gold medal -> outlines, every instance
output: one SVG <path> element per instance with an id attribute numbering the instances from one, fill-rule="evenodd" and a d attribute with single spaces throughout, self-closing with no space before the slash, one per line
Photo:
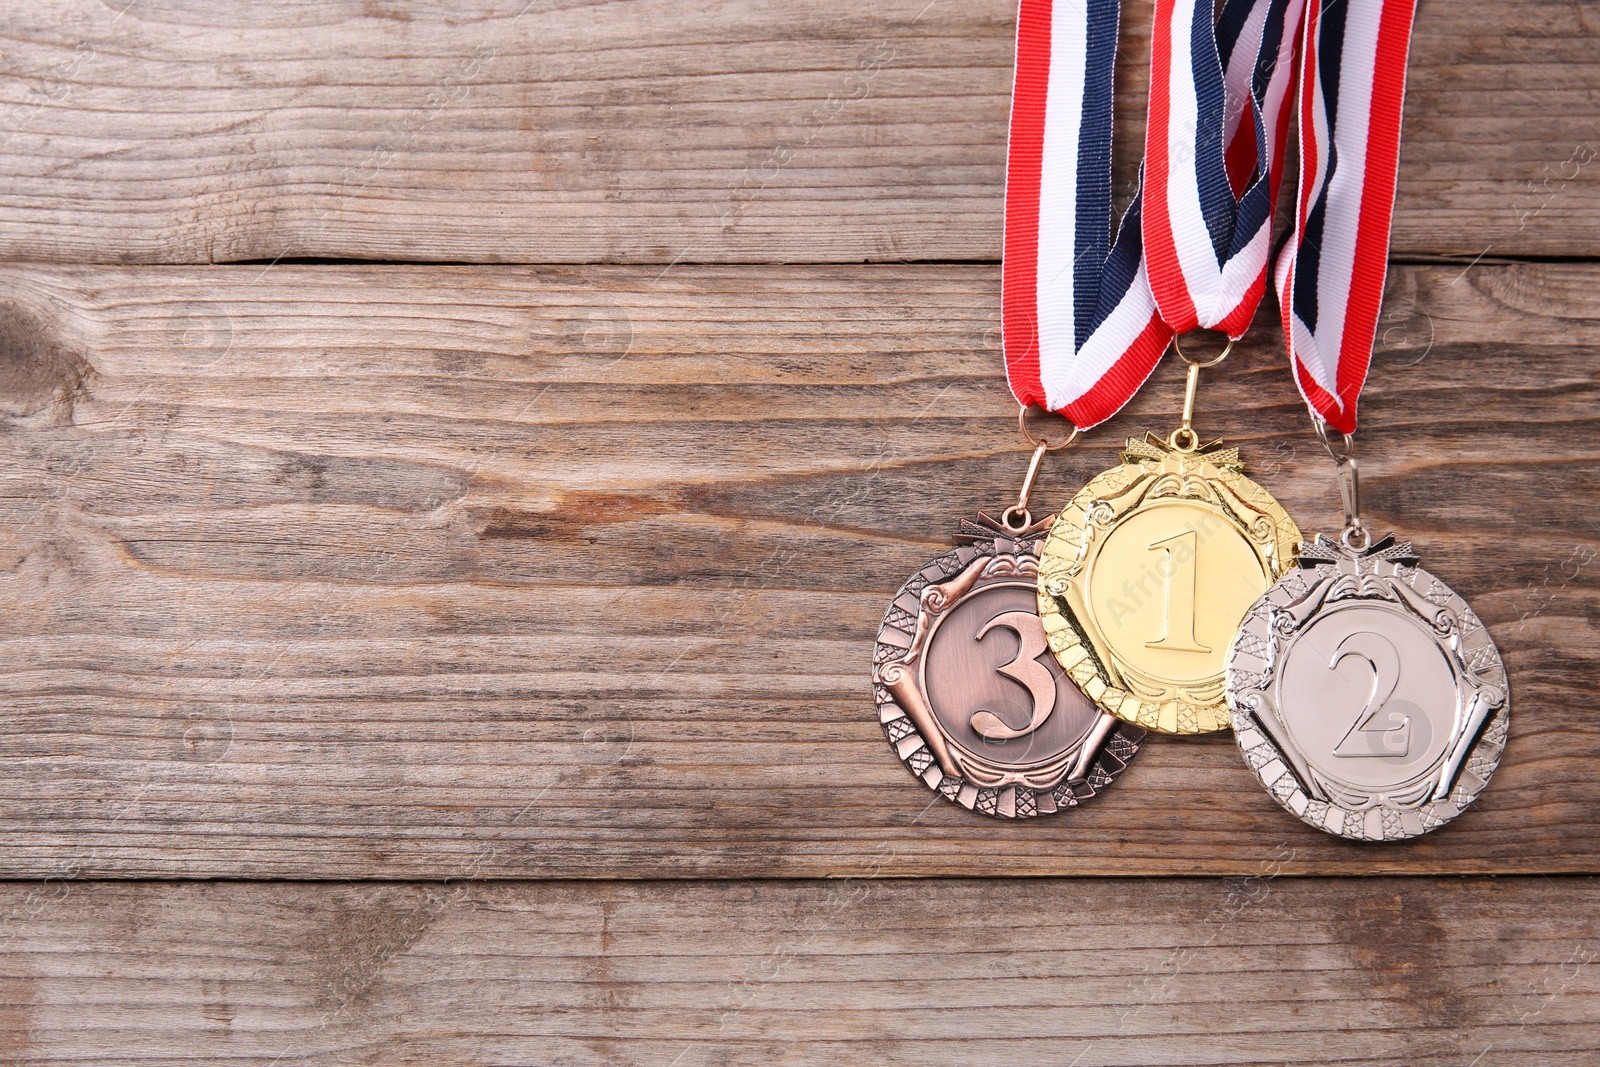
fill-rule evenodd
<path id="1" fill-rule="evenodd" d="M 1225 698 L 1225 654 L 1248 609 L 1292 564 L 1302 534 L 1270 493 L 1244 476 L 1237 449 L 1201 443 L 1190 423 L 1199 368 L 1220 362 L 1220 357 L 1204 365 L 1190 361 L 1183 424 L 1164 440 L 1153 435 L 1128 440 L 1122 464 L 1095 477 L 1069 503 L 1052 526 L 1039 563 L 1038 604 L 1049 646 L 1070 678 L 1104 711 L 1138 726 L 1170 734 L 1208 733 L 1231 725 Z"/>

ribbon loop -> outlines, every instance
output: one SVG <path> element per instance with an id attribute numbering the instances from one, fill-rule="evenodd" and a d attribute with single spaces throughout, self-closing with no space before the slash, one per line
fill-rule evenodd
<path id="1" fill-rule="evenodd" d="M 1172 334 L 1156 311 L 1145 267 L 1140 223 L 1142 195 L 1136 194 L 1112 242 L 1110 233 L 1113 84 L 1119 17 L 1118 0 L 1020 0 L 1007 174 L 1003 279 L 1003 335 L 1009 382 L 1018 402 L 1062 413 L 1085 430 L 1110 417 L 1130 399 L 1156 366 Z"/>
<path id="2" fill-rule="evenodd" d="M 1003 276 L 1003 336 L 1009 383 L 1019 403 L 1062 413 L 1084 430 L 1109 418 L 1129 400 L 1151 373 L 1174 335 L 1198 328 L 1219 330 L 1236 340 L 1247 329 L 1266 287 L 1274 212 L 1284 159 L 1298 50 L 1300 173 L 1294 234 L 1278 260 L 1275 277 L 1295 379 L 1313 413 L 1345 433 L 1354 430 L 1356 403 L 1370 360 L 1386 271 L 1413 0 L 1226 0 L 1214 18 L 1214 0 L 1156 0 L 1145 160 L 1138 189 L 1114 236 L 1111 232 L 1111 145 L 1118 0 L 1020 0 L 1007 174 Z"/>
<path id="3" fill-rule="evenodd" d="M 1294 234 L 1276 262 L 1276 279 L 1289 355 L 1297 384 L 1313 415 L 1346 434 L 1355 431 L 1357 402 L 1369 369 L 1386 276 L 1414 0 L 1307 0 L 1300 66 L 1299 127 L 1301 164 Z"/>
<path id="4" fill-rule="evenodd" d="M 1220 330 L 1235 340 L 1247 330 L 1265 290 L 1272 225 L 1287 135 L 1295 37 L 1305 0 L 1228 0 L 1214 21 L 1212 0 L 1156 0 L 1146 141 L 1146 194 L 1143 229 L 1151 287 L 1164 320 L 1178 333 L 1200 328 Z"/>

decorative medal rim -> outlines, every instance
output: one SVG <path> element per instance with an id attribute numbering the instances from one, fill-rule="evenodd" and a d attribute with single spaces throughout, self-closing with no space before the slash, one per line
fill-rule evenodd
<path id="1" fill-rule="evenodd" d="M 875 643 L 872 675 L 878 719 L 891 750 L 913 776 L 948 800 L 970 810 L 996 818 L 1029 818 L 1074 808 L 1103 791 L 1127 769 L 1146 732 L 1103 713 L 1085 737 L 1064 752 L 1033 767 L 1006 767 L 1010 775 L 1028 775 L 1054 767 L 1064 774 L 1048 786 L 1036 787 L 1016 780 L 989 785 L 971 779 L 958 763 L 954 776 L 942 765 L 937 744 L 949 759 L 953 740 L 933 721 L 938 737 L 932 745 L 920 724 L 883 679 L 885 669 L 897 665 L 909 670 L 922 690 L 923 663 L 917 662 L 932 633 L 923 604 L 925 590 L 950 583 L 969 569 L 977 559 L 1014 557 L 1022 587 L 1032 586 L 1040 547 L 1049 519 L 1025 531 L 1012 531 L 980 514 L 982 525 L 966 522 L 957 540 L 968 542 L 929 560 L 900 586 L 885 613 Z M 1074 779 L 1063 775 L 1080 760 L 1086 744 L 1098 745 L 1084 777 Z M 899 602 L 908 595 L 915 598 L 919 607 L 909 630 L 895 623 L 897 613 L 912 614 Z M 891 629 L 907 643 L 886 642 L 883 635 Z M 960 762 L 982 763 L 963 748 Z M 945 609 L 953 608 L 963 597 L 955 597 Z M 917 643 L 918 630 L 930 630 Z M 932 568 L 940 577 L 927 577 Z"/>
<path id="2" fill-rule="evenodd" d="M 1272 523 L 1271 548 L 1278 572 L 1263 572 L 1273 582 L 1289 570 L 1303 535 L 1281 504 L 1266 489 L 1244 475 L 1236 448 L 1223 448 L 1220 440 L 1184 452 L 1152 434 L 1127 439 L 1122 462 L 1091 479 L 1056 517 L 1041 553 L 1038 608 L 1053 652 L 1074 683 L 1101 708 L 1125 722 L 1164 734 L 1190 735 L 1220 731 L 1232 724 L 1225 696 L 1225 669 L 1212 678 L 1167 686 L 1155 700 L 1130 691 L 1121 664 L 1107 665 L 1086 636 L 1088 628 L 1048 586 L 1053 578 L 1073 578 L 1086 567 L 1115 528 L 1147 507 L 1143 502 L 1120 519 L 1104 526 L 1093 520 L 1091 505 L 1101 497 L 1123 490 L 1140 474 L 1151 473 L 1150 464 L 1177 458 L 1180 474 L 1222 483 L 1229 493 L 1263 514 Z M 1215 691 L 1215 697 L 1202 703 L 1184 697 L 1184 691 Z M 1246 523 L 1218 508 L 1253 545 Z M 1086 530 L 1096 530 L 1101 546 L 1093 546 L 1082 536 Z"/>
<path id="3" fill-rule="evenodd" d="M 1227 652 L 1227 694 L 1239 749 L 1256 777 L 1277 803 L 1309 825 L 1346 839 L 1375 842 L 1406 840 L 1431 831 L 1460 815 L 1481 793 L 1497 769 L 1507 741 L 1511 701 L 1508 672 L 1488 629 L 1459 594 L 1422 566 L 1410 542 L 1395 543 L 1392 534 L 1363 549 L 1353 549 L 1321 535 L 1301 545 L 1300 568 L 1284 576 L 1252 606 Z M 1393 789 L 1434 782 L 1423 801 L 1401 805 L 1388 800 L 1386 790 L 1373 790 L 1358 807 L 1320 797 L 1315 775 L 1277 711 L 1275 668 L 1283 660 L 1273 619 L 1280 618 L 1302 633 L 1318 618 L 1353 601 L 1405 614 L 1431 636 L 1450 663 L 1457 687 L 1457 706 L 1473 716 L 1454 733 L 1445 753 L 1428 770 Z M 1318 598 L 1297 626 L 1287 612 L 1315 594 Z M 1476 696 L 1483 692 L 1490 704 L 1479 712 Z M 1271 730 L 1269 715 L 1280 724 Z M 1316 576 L 1308 585 L 1305 571 Z"/>

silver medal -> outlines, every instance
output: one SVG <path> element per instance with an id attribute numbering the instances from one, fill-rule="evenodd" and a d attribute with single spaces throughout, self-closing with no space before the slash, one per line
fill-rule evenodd
<path id="1" fill-rule="evenodd" d="M 1387 537 L 1373 543 L 1359 521 L 1354 466 L 1346 444 L 1339 455 L 1348 526 L 1339 541 L 1320 536 L 1300 546 L 1299 568 L 1285 576 L 1251 607 L 1227 653 L 1227 695 L 1238 742 L 1249 765 L 1276 800 L 1307 823 L 1342 837 L 1376 841 L 1405 839 L 1430 831 L 1460 814 L 1487 784 L 1506 744 L 1510 693 L 1504 664 L 1485 626 L 1461 597 L 1421 566 L 1412 545 Z"/>

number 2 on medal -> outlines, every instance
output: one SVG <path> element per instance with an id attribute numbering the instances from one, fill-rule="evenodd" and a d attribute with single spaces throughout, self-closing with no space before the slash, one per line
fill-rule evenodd
<path id="1" fill-rule="evenodd" d="M 1148 545 L 1148 552 L 1166 552 L 1166 627 L 1163 636 L 1154 641 L 1146 642 L 1146 647 L 1186 652 L 1209 653 L 1212 649 L 1198 643 L 1195 634 L 1196 563 L 1199 539 L 1195 530 L 1191 529 Z"/>
<path id="2" fill-rule="evenodd" d="M 980 640 L 995 627 L 1005 627 L 1018 635 L 1020 646 L 1017 655 L 1010 661 L 994 669 L 1028 689 L 1032 699 L 1032 709 L 1028 723 L 1018 729 L 1009 728 L 996 714 L 986 710 L 977 711 L 969 721 L 973 730 L 987 740 L 1007 740 L 1023 736 L 1039 728 L 1048 718 L 1053 710 L 1056 691 L 1054 675 L 1036 659 L 1048 650 L 1044 631 L 1036 615 L 1026 611 L 1011 611 L 994 617 L 977 632 L 976 639 Z"/>
<path id="3" fill-rule="evenodd" d="M 1390 641 L 1377 633 L 1362 631 L 1347 635 L 1335 649 L 1328 669 L 1335 672 L 1344 659 L 1353 657 L 1363 661 L 1372 669 L 1373 679 L 1366 701 L 1353 723 L 1332 751 L 1333 756 L 1348 758 L 1402 756 L 1408 755 L 1411 736 L 1411 719 L 1406 715 L 1398 725 L 1376 725 L 1380 713 L 1397 686 L 1401 666 L 1399 653 Z"/>

